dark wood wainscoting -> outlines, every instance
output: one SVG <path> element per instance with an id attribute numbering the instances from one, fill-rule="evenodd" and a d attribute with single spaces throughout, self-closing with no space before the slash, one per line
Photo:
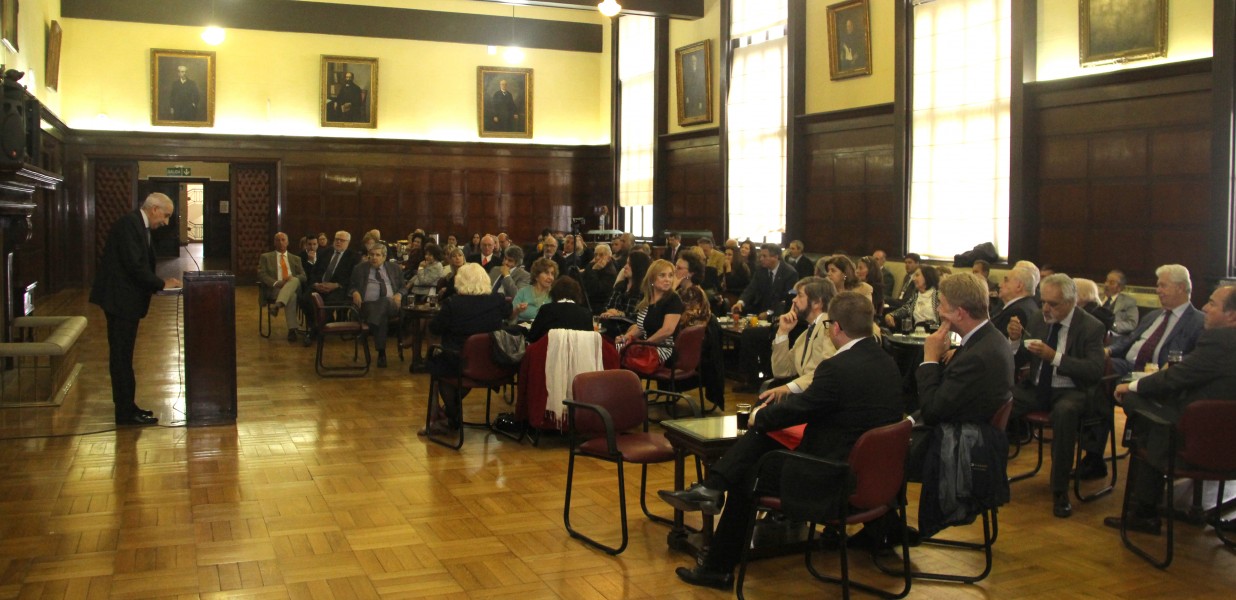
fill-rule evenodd
<path id="1" fill-rule="evenodd" d="M 1030 179 L 1026 228 L 1038 261 L 1052 264 L 1057 270 L 1101 280 L 1109 269 L 1121 268 L 1134 284 L 1153 284 L 1156 266 L 1175 262 L 1189 267 L 1196 283 L 1222 274 L 1205 273 L 1211 254 L 1225 249 L 1209 247 L 1211 166 L 1211 62 L 1207 60 L 1031 85 L 1027 173 Z"/>
<path id="2" fill-rule="evenodd" d="M 659 230 L 686 231 L 710 231 L 723 242 L 726 235 L 726 209 L 722 184 L 722 166 L 717 128 L 710 128 L 663 136 L 661 140 L 663 172 L 659 174 L 663 179 L 661 187 L 665 204 L 663 225 Z"/>
<path id="3" fill-rule="evenodd" d="M 902 246 L 905 208 L 898 194 L 894 179 L 894 125 L 892 105 L 881 105 L 858 110 L 808 115 L 801 118 L 803 142 L 799 145 L 808 155 L 801 158 L 807 163 L 805 187 L 798 196 L 803 198 L 802 238 L 808 251 L 825 253 L 841 249 L 852 255 L 866 255 L 877 248 L 884 249 L 891 257 L 904 254 Z"/>

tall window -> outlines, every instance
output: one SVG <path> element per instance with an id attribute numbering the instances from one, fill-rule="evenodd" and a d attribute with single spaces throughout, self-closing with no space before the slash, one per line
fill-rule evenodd
<path id="1" fill-rule="evenodd" d="M 1009 229 L 1010 108 L 1011 71 L 1011 0 L 938 0 L 914 7 L 911 187 L 908 250 L 932 256 L 950 256 L 984 242 L 994 243 L 1000 256 L 1007 256 Z"/>
<path id="2" fill-rule="evenodd" d="M 780 242 L 785 226 L 786 185 L 787 69 L 787 0 L 731 0 L 732 16 L 731 32 L 732 64 L 727 109 L 729 236 L 739 239 L 747 238 Z"/>
<path id="3" fill-rule="evenodd" d="M 639 238 L 653 236 L 652 212 L 654 181 L 655 121 L 654 115 L 655 19 L 651 17 L 623 16 L 619 22 L 619 79 L 621 83 L 620 178 L 619 203 L 623 210 L 626 230 Z"/>

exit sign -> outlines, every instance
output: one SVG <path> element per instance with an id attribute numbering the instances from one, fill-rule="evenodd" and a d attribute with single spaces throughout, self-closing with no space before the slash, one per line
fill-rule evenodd
<path id="1" fill-rule="evenodd" d="M 166 175 L 174 177 L 186 177 L 191 176 L 191 168 L 186 166 L 173 166 L 166 168 Z"/>

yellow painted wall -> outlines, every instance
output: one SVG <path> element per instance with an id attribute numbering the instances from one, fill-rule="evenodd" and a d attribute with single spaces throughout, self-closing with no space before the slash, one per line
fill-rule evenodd
<path id="1" fill-rule="evenodd" d="M 19 4 L 18 27 L 18 52 L 15 53 L 0 45 L 5 70 L 16 69 L 27 73 L 20 82 L 46 106 L 54 112 L 58 112 L 60 104 L 60 93 L 45 87 L 46 73 L 45 67 L 47 31 L 51 20 L 59 20 L 60 4 L 59 0 L 25 0 Z"/>
<path id="2" fill-rule="evenodd" d="M 224 44 L 212 48 L 199 39 L 200 28 L 64 18 L 64 48 L 59 116 L 72 128 L 300 136 L 314 136 L 580 144 L 609 143 L 609 67 L 608 34 L 603 54 L 529 49 L 519 68 L 533 68 L 533 139 L 481 138 L 477 135 L 476 66 L 507 66 L 500 55 L 488 55 L 486 46 L 324 35 L 298 34 L 229 29 Z M 150 49 L 215 50 L 217 58 L 215 124 L 213 128 L 153 127 L 150 118 Z M 320 127 L 320 56 L 324 54 L 379 58 L 378 129 Z M 501 15 L 510 14 L 511 6 L 458 0 L 405 1 L 385 5 Z M 608 20 L 594 12 L 517 6 L 515 16 L 596 23 L 608 27 Z"/>
<path id="3" fill-rule="evenodd" d="M 675 133 L 693 129 L 717 127 L 719 123 L 721 97 L 720 92 L 721 43 L 720 34 L 720 26 L 721 0 L 705 0 L 705 17 L 693 21 L 671 20 L 669 27 L 669 53 L 670 67 L 666 75 L 669 88 L 668 98 L 669 132 Z M 676 83 L 677 73 L 676 59 L 674 53 L 675 49 L 704 40 L 710 40 L 712 56 L 712 122 L 683 127 L 678 125 L 678 115 L 677 108 L 678 96 Z"/>
<path id="4" fill-rule="evenodd" d="M 1041 81 L 1052 80 L 1210 57 L 1213 53 L 1213 5 L 1211 0 L 1171 0 L 1168 4 L 1168 22 L 1167 55 L 1161 58 L 1137 61 L 1125 64 L 1115 64 L 1091 67 L 1080 67 L 1080 37 L 1079 32 L 1080 14 L 1078 0 L 1039 0 L 1038 15 L 1037 79 Z"/>
<path id="5" fill-rule="evenodd" d="M 827 6 L 838 0 L 810 0 L 807 5 L 806 113 L 810 114 L 856 108 L 894 102 L 895 4 L 892 0 L 874 0 L 869 3 L 872 41 L 872 75 L 834 81 L 830 80 L 829 63 L 830 49 L 827 26 Z"/>

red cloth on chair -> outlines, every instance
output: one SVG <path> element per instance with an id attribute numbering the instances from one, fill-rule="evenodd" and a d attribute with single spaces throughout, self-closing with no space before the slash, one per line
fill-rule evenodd
<path id="1" fill-rule="evenodd" d="M 566 414 L 558 415 L 559 422 L 547 422 L 545 409 L 548 395 L 545 373 L 545 361 L 550 336 L 546 336 L 528 346 L 520 366 L 515 407 L 515 416 L 517 421 L 526 421 L 531 427 L 544 430 L 549 429 L 566 430 Z M 619 368 L 619 354 L 610 341 L 602 339 L 602 362 L 606 370 Z"/>
<path id="2" fill-rule="evenodd" d="M 779 430 L 767 433 L 767 435 L 790 450 L 795 450 L 801 442 L 806 425 L 802 424 Z"/>

